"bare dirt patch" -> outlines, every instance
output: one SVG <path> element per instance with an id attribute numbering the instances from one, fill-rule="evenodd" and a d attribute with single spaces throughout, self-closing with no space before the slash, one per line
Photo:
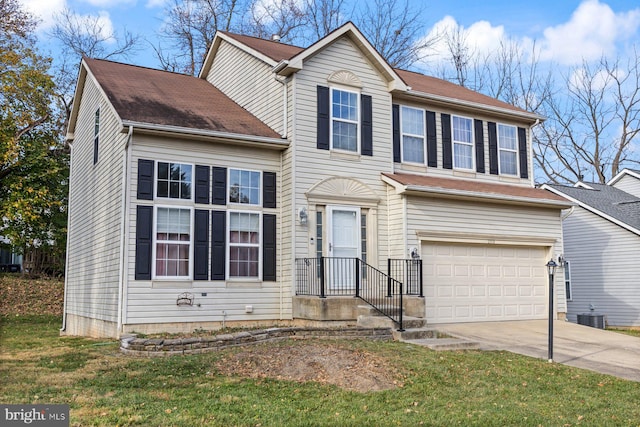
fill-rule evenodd
<path id="1" fill-rule="evenodd" d="M 234 375 L 251 378 L 266 378 L 302 382 L 312 381 L 320 383 L 336 385 L 344 389 L 361 392 L 385 390 L 403 386 L 390 362 L 384 358 L 362 350 L 343 348 L 333 343 L 298 343 L 294 345 L 260 345 L 247 347 L 223 358 L 217 363 L 217 370 L 226 375 Z"/>

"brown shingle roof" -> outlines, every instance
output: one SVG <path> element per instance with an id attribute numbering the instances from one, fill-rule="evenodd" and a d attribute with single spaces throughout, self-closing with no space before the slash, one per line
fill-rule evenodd
<path id="1" fill-rule="evenodd" d="M 437 190 L 454 191 L 472 194 L 483 194 L 489 197 L 493 196 L 497 196 L 498 198 L 511 197 L 515 199 L 529 199 L 533 202 L 537 201 L 545 203 L 550 203 L 561 202 L 558 204 L 568 205 L 567 200 L 549 191 L 543 189 L 528 187 L 495 183 L 490 183 L 460 179 L 447 178 L 398 173 L 393 174 L 389 173 L 383 173 L 383 175 L 405 186 L 410 186 L 423 187 L 427 193 L 430 189 Z"/>
<path id="2" fill-rule="evenodd" d="M 220 31 L 224 34 L 232 38 L 270 58 L 277 62 L 282 60 L 289 59 L 293 57 L 304 50 L 304 48 L 264 39 Z"/>
<path id="3" fill-rule="evenodd" d="M 277 133 L 237 104 L 208 82 L 202 79 L 190 76 L 102 60 L 84 58 L 86 64 L 99 83 L 122 120 L 149 124 L 173 126 L 246 135 L 275 138 L 281 138 Z"/>
<path id="4" fill-rule="evenodd" d="M 528 112 L 510 104 L 474 91 L 448 81 L 418 73 L 399 69 L 393 69 L 399 76 L 413 91 L 450 98 L 462 101 L 471 102 L 509 110 L 520 113 L 528 113 Z M 226 32 L 222 32 L 226 35 L 232 38 L 277 62 L 290 59 L 306 49 L 295 46 L 289 45 L 279 42 Z"/>
<path id="5" fill-rule="evenodd" d="M 474 91 L 453 83 L 437 78 L 410 71 L 395 69 L 398 74 L 408 86 L 411 86 L 412 90 L 434 95 L 456 99 L 515 111 L 515 112 L 526 113 L 526 111 L 507 103 Z"/>

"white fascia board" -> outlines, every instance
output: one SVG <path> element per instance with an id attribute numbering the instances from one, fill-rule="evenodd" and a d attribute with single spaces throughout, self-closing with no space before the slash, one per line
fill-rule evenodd
<path id="1" fill-rule="evenodd" d="M 217 31 L 214 37 L 214 39 L 208 51 L 198 76 L 199 78 L 204 79 L 210 70 L 213 60 L 222 40 L 223 40 L 240 49 L 273 67 L 277 65 L 275 61 L 269 57 L 251 48 L 229 36 L 218 31 Z"/>
<path id="2" fill-rule="evenodd" d="M 123 128 L 123 132 L 128 130 L 129 125 L 136 130 L 147 133 L 160 134 L 175 134 L 206 138 L 215 138 L 231 142 L 234 141 L 244 143 L 253 143 L 260 146 L 278 149 L 282 150 L 289 146 L 289 142 L 287 139 L 250 135 L 208 130 L 190 128 L 175 126 L 154 124 L 130 121 L 122 121 Z"/>
<path id="3" fill-rule="evenodd" d="M 621 171 L 606 184 L 612 186 L 616 183 L 626 175 L 628 175 L 640 180 L 640 174 L 634 171 L 628 169 L 624 169 Z"/>
<path id="4" fill-rule="evenodd" d="M 455 98 L 448 97 L 410 90 L 403 94 L 448 105 L 465 107 L 474 110 L 492 113 L 496 113 L 514 118 L 523 119 L 534 123 L 538 120 L 541 122 L 546 120 L 546 118 L 534 113 L 524 112 L 520 112 L 504 108 L 492 106 L 486 104 L 462 100 Z"/>
<path id="5" fill-rule="evenodd" d="M 541 187 L 548 190 L 569 200 L 574 204 L 583 208 L 633 233 L 640 236 L 640 230 L 637 229 L 603 212 L 560 191 L 545 184 Z"/>

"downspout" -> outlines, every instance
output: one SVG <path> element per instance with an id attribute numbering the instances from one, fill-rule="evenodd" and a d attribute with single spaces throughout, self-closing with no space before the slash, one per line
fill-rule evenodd
<path id="1" fill-rule="evenodd" d="M 280 80 L 277 76 L 274 76 L 275 81 L 283 85 L 283 117 L 281 137 L 285 140 L 288 136 L 288 130 L 287 132 L 288 124 L 288 84 L 291 79 L 288 77 Z"/>
<path id="2" fill-rule="evenodd" d="M 68 217 L 67 222 L 67 237 L 65 257 L 65 273 L 63 305 L 63 315 L 62 324 L 60 329 L 60 333 L 66 332 L 67 307 L 68 285 L 68 274 L 67 270 L 69 265 L 69 246 L 70 238 L 69 240 L 70 222 L 69 210 L 67 206 L 67 213 Z M 71 193 L 69 190 L 68 201 L 68 206 L 72 205 L 71 204 Z M 73 145 L 71 141 L 67 141 L 67 145 L 68 143 L 71 152 L 73 148 Z M 71 178 L 71 171 L 70 169 L 69 177 Z"/>
<path id="3" fill-rule="evenodd" d="M 128 194 L 128 180 L 131 154 L 130 145 L 132 138 L 133 130 L 133 126 L 129 126 L 129 130 L 127 136 L 124 149 L 123 164 L 122 192 L 121 211 L 122 216 L 120 232 L 121 239 L 120 246 L 119 284 L 118 291 L 119 296 L 118 301 L 118 307 L 117 328 L 118 334 L 123 333 L 123 310 L 125 294 L 124 292 L 127 272 L 127 268 L 125 268 L 126 258 L 128 251 L 124 248 L 127 244 L 128 224 L 129 201 Z"/>
<path id="4" fill-rule="evenodd" d="M 283 321 L 284 311 L 284 306 L 283 308 L 284 300 L 283 261 L 282 252 L 282 241 L 281 237 L 278 241 L 278 253 L 280 254 L 279 261 L 279 266 L 278 270 L 280 278 L 280 305 L 279 303 L 280 310 L 279 319 Z M 282 236 L 283 225 L 282 190 L 283 162 L 283 151 L 280 154 L 280 182 L 279 213 L 280 232 Z"/>
<path id="5" fill-rule="evenodd" d="M 571 207 L 565 215 L 564 213 L 561 217 L 561 221 L 563 221 L 571 215 L 575 210 L 575 206 L 571 206 Z"/>

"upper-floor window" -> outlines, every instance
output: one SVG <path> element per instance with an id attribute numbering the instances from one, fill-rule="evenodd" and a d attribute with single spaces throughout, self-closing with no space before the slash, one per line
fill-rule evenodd
<path id="1" fill-rule="evenodd" d="M 236 169 L 229 169 L 229 202 L 233 203 L 255 205 L 260 205 L 261 183 L 261 173 L 257 171 L 242 170 Z"/>
<path id="2" fill-rule="evenodd" d="M 498 124 L 498 128 L 499 172 L 500 174 L 513 175 L 518 175 L 518 153 L 517 130 L 515 126 Z"/>
<path id="3" fill-rule="evenodd" d="M 458 116 L 452 116 L 453 142 L 453 167 L 459 169 L 463 169 L 474 170 L 473 130 L 473 124 L 472 119 Z"/>
<path id="4" fill-rule="evenodd" d="M 179 208 L 158 207 L 156 211 L 156 234 L 155 257 L 155 277 L 160 278 L 168 277 L 175 278 L 185 278 L 190 277 L 191 230 L 191 209 Z"/>
<path id="5" fill-rule="evenodd" d="M 95 165 L 98 161 L 99 155 L 98 157 L 99 149 L 99 140 L 100 118 L 100 108 L 98 108 L 95 113 L 94 122 L 94 151 L 93 162 Z"/>
<path id="6" fill-rule="evenodd" d="M 407 162 L 424 164 L 425 160 L 425 127 L 424 110 L 403 106 L 401 108 L 402 155 L 402 161 Z"/>
<path id="7" fill-rule="evenodd" d="M 347 151 L 358 152 L 358 144 L 359 98 L 358 94 L 354 92 L 332 88 L 331 91 L 331 128 L 332 148 Z"/>
<path id="8" fill-rule="evenodd" d="M 174 199 L 191 200 L 192 196 L 192 165 L 176 163 L 157 162 L 157 174 L 156 193 L 157 197 Z"/>

